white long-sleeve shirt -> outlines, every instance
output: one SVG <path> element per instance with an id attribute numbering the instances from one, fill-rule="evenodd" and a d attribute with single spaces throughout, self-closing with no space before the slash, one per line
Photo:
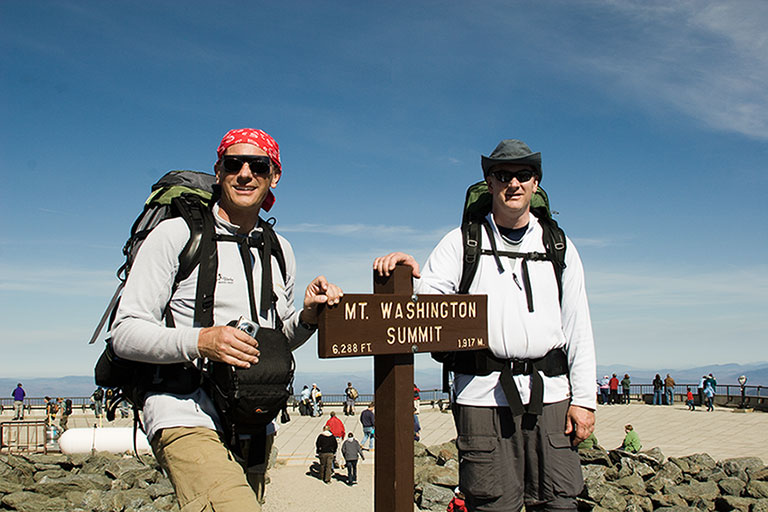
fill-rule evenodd
<path id="1" fill-rule="evenodd" d="M 504 272 L 500 274 L 494 256 L 480 255 L 477 273 L 468 293 L 488 295 L 488 344 L 492 353 L 499 358 L 535 359 L 546 355 L 550 350 L 563 347 L 566 351 L 569 367 L 569 375 L 550 377 L 542 375 L 544 383 L 544 403 L 552 403 L 571 398 L 571 404 L 594 409 L 596 400 L 594 385 L 596 377 L 594 344 L 581 260 L 572 242 L 568 238 L 562 282 L 563 295 L 561 307 L 553 265 L 548 261 L 527 261 L 535 311 L 529 313 L 521 270 L 522 260 L 500 256 Z M 463 246 L 461 230 L 457 228 L 446 235 L 433 250 L 415 285 L 416 294 L 457 294 L 463 267 Z M 457 404 L 477 406 L 504 406 L 508 405 L 499 381 L 499 371 L 486 376 L 454 375 L 454 393 Z M 493 214 L 488 215 L 498 249 L 520 252 L 545 252 L 541 226 L 534 215 L 530 215 L 529 226 L 520 243 L 513 247 L 504 240 L 493 220 Z M 528 404 L 530 397 L 530 375 L 515 375 L 515 380 L 523 403 Z M 482 230 L 482 248 L 491 249 L 486 231 Z"/>
<path id="2" fill-rule="evenodd" d="M 197 344 L 201 327 L 193 327 L 193 323 L 198 267 L 172 291 L 179 264 L 179 255 L 189 239 L 190 231 L 182 217 L 161 222 L 148 236 L 139 251 L 128 278 L 111 332 L 114 351 L 119 357 L 132 360 L 163 364 L 193 361 L 200 357 Z M 219 420 L 212 402 L 205 392 L 199 389 L 189 395 L 149 394 L 143 409 L 145 428 L 150 439 L 159 429 L 180 426 L 199 426 L 220 430 Z M 250 318 L 249 294 L 243 263 L 236 243 L 219 241 L 217 245 L 218 257 L 217 279 L 214 296 L 214 325 L 223 325 L 242 316 Z M 276 310 L 283 323 L 283 331 L 290 342 L 293 351 L 311 337 L 312 331 L 299 326 L 299 315 L 294 306 L 294 291 L 296 264 L 292 247 L 286 239 L 278 235 L 285 261 L 286 274 L 284 279 L 276 258 L 272 257 L 273 291 L 277 297 Z M 260 306 L 261 264 L 257 249 L 252 248 L 254 296 Z M 217 204 L 213 208 L 216 233 L 235 234 L 239 227 L 222 219 Z M 264 327 L 276 327 L 272 309 L 261 313 L 257 323 Z M 166 327 L 162 314 L 169 303 L 175 327 Z M 261 230 L 255 227 L 252 235 Z"/>

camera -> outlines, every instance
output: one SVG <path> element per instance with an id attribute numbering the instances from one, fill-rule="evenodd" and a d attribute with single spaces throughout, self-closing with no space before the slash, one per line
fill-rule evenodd
<path id="1" fill-rule="evenodd" d="M 259 329 L 259 325 L 252 322 L 241 315 L 237 322 L 235 327 L 241 330 L 250 336 L 255 338 L 257 333 Z"/>

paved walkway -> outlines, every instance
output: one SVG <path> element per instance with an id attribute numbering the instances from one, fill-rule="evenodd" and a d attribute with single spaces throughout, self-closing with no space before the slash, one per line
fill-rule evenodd
<path id="1" fill-rule="evenodd" d="M 601 445 L 607 449 L 617 448 L 624 438 L 624 424 L 631 423 L 639 435 L 644 448 L 659 447 L 666 456 L 681 456 L 707 451 L 715 460 L 743 456 L 758 456 L 768 464 L 768 414 L 763 412 L 737 413 L 732 409 L 718 408 L 709 413 L 702 409 L 690 412 L 685 405 L 659 406 L 632 404 L 622 405 L 598 406 L 596 434 Z M 327 408 L 325 414 L 319 418 L 314 418 L 292 415 L 292 421 L 280 426 L 276 441 L 280 455 L 279 460 L 287 465 L 301 465 L 308 467 L 314 460 L 314 442 L 329 417 Z M 455 438 L 455 429 L 451 413 L 442 413 L 428 406 L 422 406 L 420 416 L 422 428 L 422 442 L 427 445 L 438 444 Z M 352 429 L 358 441 L 362 440 L 362 429 L 358 416 L 345 416 L 337 409 L 336 414 L 343 420 L 348 433 Z M 371 463 L 370 458 L 363 463 Z"/>

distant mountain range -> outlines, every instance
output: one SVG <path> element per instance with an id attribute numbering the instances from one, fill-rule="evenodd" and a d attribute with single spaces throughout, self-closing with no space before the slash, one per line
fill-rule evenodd
<path id="1" fill-rule="evenodd" d="M 598 377 L 615 373 L 621 377 L 627 372 L 631 377 L 633 383 L 650 383 L 657 372 L 664 378 L 668 372 L 679 384 L 698 383 L 702 375 L 713 373 L 719 384 L 738 384 L 738 376 L 745 375 L 748 379 L 748 385 L 768 386 L 768 362 L 760 362 L 745 365 L 735 364 L 721 364 L 682 369 L 669 368 L 649 369 L 620 365 L 597 365 Z M 374 389 L 373 376 L 371 371 L 365 371 L 348 374 L 297 371 L 294 383 L 294 392 L 299 393 L 304 385 L 311 386 L 315 382 L 325 394 L 342 394 L 348 382 L 352 382 L 361 394 L 372 394 Z M 77 397 L 90 395 L 96 387 L 92 376 L 68 376 L 56 378 L 29 378 L 21 380 L 28 397 L 57 396 Z M 422 390 L 437 389 L 442 388 L 442 374 L 440 368 L 432 368 L 424 370 L 415 369 L 414 380 Z M 10 397 L 10 393 L 16 386 L 18 379 L 0 378 L 0 396 Z"/>

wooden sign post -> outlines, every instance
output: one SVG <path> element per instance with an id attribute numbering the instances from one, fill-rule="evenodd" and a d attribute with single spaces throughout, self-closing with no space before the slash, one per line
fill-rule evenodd
<path id="1" fill-rule="evenodd" d="M 339 305 L 322 310 L 319 318 L 318 339 L 318 354 L 320 358 L 374 356 L 374 373 L 376 416 L 375 436 L 376 442 L 374 511 L 413 511 L 414 496 L 413 447 L 414 436 L 413 353 L 419 352 L 487 349 L 487 297 L 483 295 L 414 295 L 410 267 L 398 265 L 389 277 L 381 277 L 374 271 L 374 294 L 345 294 Z"/>

